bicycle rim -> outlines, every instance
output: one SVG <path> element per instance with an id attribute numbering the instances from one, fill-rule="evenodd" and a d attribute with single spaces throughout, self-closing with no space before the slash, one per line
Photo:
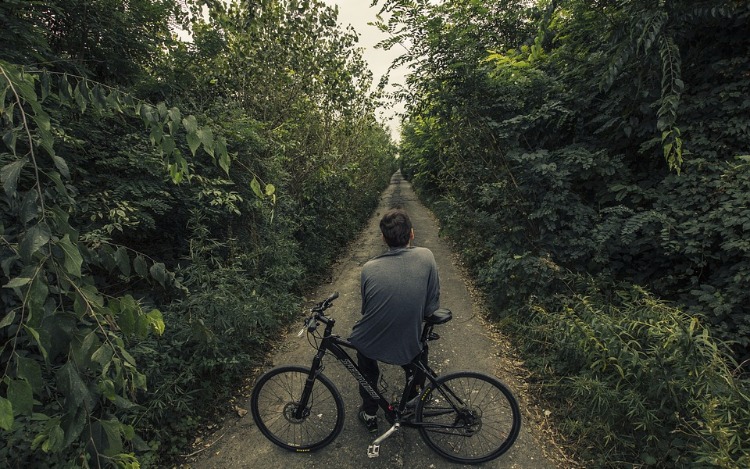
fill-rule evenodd
<path id="1" fill-rule="evenodd" d="M 515 398 L 507 387 L 495 378 L 477 372 L 459 372 L 440 377 L 436 384 L 428 386 L 422 394 L 416 410 L 416 421 L 419 425 L 420 433 L 426 444 L 443 457 L 454 462 L 469 464 L 477 464 L 497 458 L 508 450 L 514 443 L 519 433 L 521 425 L 520 409 Z"/>
<path id="2" fill-rule="evenodd" d="M 287 366 L 274 369 L 265 374 L 258 380 L 251 397 L 251 411 L 256 424 L 263 435 L 282 448 L 294 451 L 314 451 L 330 443 L 342 429 L 344 421 L 344 405 L 339 392 L 330 380 L 320 373 L 316 376 L 308 403 L 298 415 L 300 400 L 310 369 L 299 366 Z"/>

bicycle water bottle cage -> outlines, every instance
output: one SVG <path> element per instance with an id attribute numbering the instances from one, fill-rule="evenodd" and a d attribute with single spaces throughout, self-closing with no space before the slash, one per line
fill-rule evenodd
<path id="1" fill-rule="evenodd" d="M 425 323 L 432 325 L 440 325 L 446 323 L 452 319 L 452 312 L 447 309 L 438 309 L 432 313 L 432 315 L 425 318 Z"/>

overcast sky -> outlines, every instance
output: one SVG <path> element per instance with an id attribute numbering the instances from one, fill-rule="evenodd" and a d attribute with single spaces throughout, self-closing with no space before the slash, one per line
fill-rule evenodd
<path id="1" fill-rule="evenodd" d="M 339 5 L 339 23 L 344 26 L 351 25 L 360 35 L 359 47 L 363 48 L 363 56 L 368 63 L 374 77 L 374 87 L 386 72 L 393 60 L 403 52 L 395 48 L 389 51 L 384 51 L 373 46 L 386 37 L 384 33 L 366 23 L 375 21 L 379 8 L 377 7 L 370 8 L 371 0 L 323 0 L 330 5 Z M 395 115 L 403 110 L 403 105 L 399 103 L 391 107 L 381 110 L 380 117 L 390 127 L 393 138 L 398 140 L 400 135 L 399 126 L 399 120 Z M 391 82 L 403 83 L 404 75 L 403 70 L 391 72 Z"/>

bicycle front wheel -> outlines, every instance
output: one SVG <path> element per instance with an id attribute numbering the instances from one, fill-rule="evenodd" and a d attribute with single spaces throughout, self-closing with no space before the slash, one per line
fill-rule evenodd
<path id="1" fill-rule="evenodd" d="M 310 374 L 310 369 L 300 366 L 284 366 L 271 370 L 260 377 L 256 384 L 251 397 L 251 410 L 254 421 L 263 435 L 278 446 L 288 450 L 302 452 L 313 451 L 321 448 L 333 441 L 343 428 L 344 420 L 344 405 L 340 393 L 329 379 L 320 373 L 316 375 L 306 403 L 303 408 L 301 402 L 307 378 Z"/>
<path id="2" fill-rule="evenodd" d="M 514 443 L 519 433 L 521 426 L 520 410 L 517 401 L 509 389 L 497 379 L 478 372 L 457 372 L 440 377 L 435 384 L 429 384 L 420 396 L 416 409 L 415 421 L 419 427 L 421 435 L 426 444 L 440 455 L 453 462 L 468 464 L 477 464 L 497 458 L 508 450 Z"/>

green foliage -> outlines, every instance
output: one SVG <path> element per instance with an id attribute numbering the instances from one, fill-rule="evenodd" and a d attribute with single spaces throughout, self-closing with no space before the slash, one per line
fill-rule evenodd
<path id="1" fill-rule="evenodd" d="M 13 0 L 0 4 L 0 41 L 4 46 L 0 53 L 0 59 L 23 65 L 43 66 L 51 70 L 89 76 L 94 75 L 101 82 L 123 84 L 133 83 L 143 78 L 146 71 L 156 63 L 163 50 L 174 42 L 170 28 L 172 24 L 183 20 L 184 15 L 179 3 L 174 0 L 138 0 L 127 2 L 116 0 L 55 0 L 40 2 L 29 0 Z"/>
<path id="2" fill-rule="evenodd" d="M 664 181 L 669 190 L 660 197 L 655 205 L 655 211 L 668 214 L 668 218 L 659 221 L 657 234 L 659 241 L 660 261 L 667 266 L 659 277 L 652 280 L 655 290 L 675 297 L 695 314 L 702 314 L 717 334 L 735 341 L 735 349 L 740 351 L 750 346 L 750 317 L 747 313 L 748 292 L 745 286 L 750 278 L 750 245 L 747 235 L 750 224 L 750 213 L 747 209 L 750 197 L 750 161 L 748 156 L 739 156 L 733 161 L 719 162 L 695 157 L 686 167 L 682 176 Z"/>
<path id="3" fill-rule="evenodd" d="M 122 440 L 133 441 L 133 428 L 122 421 L 136 405 L 136 393 L 146 388 L 145 376 L 138 370 L 125 342 L 131 337 L 144 337 L 152 332 L 162 334 L 165 326 L 159 310 L 148 312 L 129 294 L 117 297 L 104 294 L 90 269 L 100 265 L 130 276 L 131 260 L 127 250 L 82 244 L 77 230 L 70 224 L 69 209 L 75 201 L 66 183 L 71 177 L 68 162 L 55 151 L 55 135 L 64 133 L 45 108 L 51 100 L 72 104 L 82 112 L 88 107 L 129 112 L 140 117 L 155 133 L 167 125 L 172 129 L 181 124 L 178 111 L 136 103 L 114 91 L 105 94 L 104 87 L 81 80 L 60 79 L 60 94 L 54 94 L 49 73 L 31 74 L 12 64 L 0 62 L 4 151 L 0 154 L 4 207 L 2 224 L 3 314 L 3 399 L 3 429 L 12 434 L 3 450 L 7 453 L 17 440 L 32 442 L 30 447 L 80 463 L 128 459 Z M 159 261 L 147 263 L 141 256 L 134 257 L 132 266 L 138 275 L 165 285 L 175 283 Z M 168 157 L 181 161 L 171 140 L 163 135 L 152 142 Z M 175 179 L 180 179 L 185 170 L 176 167 L 172 172 Z M 221 160 L 226 155 L 202 143 Z M 29 458 L 24 451 L 13 457 Z M 41 404 L 35 413 L 35 399 Z"/>
<path id="4" fill-rule="evenodd" d="M 746 345 L 746 312 L 727 303 L 745 304 L 742 288 L 747 255 L 741 242 L 722 243 L 722 238 L 733 239 L 744 222 L 744 166 L 740 158 L 747 150 L 747 101 L 740 98 L 750 83 L 745 73 L 748 59 L 731 51 L 749 47 L 744 38 L 748 8 L 733 3 L 712 9 L 705 4 L 680 7 L 668 2 L 646 5 L 636 1 L 599 10 L 580 2 L 560 2 L 554 15 L 542 14 L 543 41 L 534 47 L 505 50 L 500 43 L 483 61 L 477 60 L 476 44 L 466 45 L 460 64 L 474 63 L 474 73 L 447 76 L 424 63 L 422 86 L 428 87 L 411 115 L 402 150 L 404 172 L 431 197 L 444 197 L 466 215 L 449 224 L 457 230 L 478 220 L 497 219 L 490 230 L 477 233 L 478 252 L 499 247 L 501 252 L 521 256 L 528 250 L 541 258 L 551 255 L 555 263 L 576 271 L 605 272 L 649 286 L 664 297 L 677 299 L 695 311 L 713 312 L 720 337 Z M 690 173 L 670 177 L 657 161 L 646 157 L 661 145 L 674 169 L 685 150 L 696 160 L 679 165 Z M 680 244 L 701 246 L 686 263 Z M 459 5 L 435 11 L 462 17 Z M 633 59 L 654 51 L 658 43 L 663 56 L 641 56 L 642 66 Z M 715 187 L 720 197 L 701 198 L 708 187 Z M 611 71 L 603 83 L 595 70 L 604 67 Z M 717 230 L 730 211 L 732 226 Z M 706 287 L 721 291 L 718 295 L 696 293 Z M 682 239 L 689 223 L 702 225 L 691 229 L 689 239 Z M 472 34 L 453 27 L 449 35 Z M 706 266 L 714 260 L 734 267 Z M 434 24 L 435 37 L 445 33 Z M 423 47 L 437 46 L 426 39 Z M 649 66 L 658 59 L 660 68 Z M 616 21 L 603 21 L 604 14 Z M 654 128 L 665 137 L 655 137 Z"/>
<path id="5" fill-rule="evenodd" d="M 226 259 L 227 242 L 210 239 L 205 218 L 195 212 L 191 218 L 190 262 L 175 271 L 191 294 L 172 303 L 163 316 L 171 327 L 161 338 L 141 341 L 132 352 L 144 366 L 144 374 L 148 377 L 149 389 L 143 400 L 149 404 L 138 415 L 142 437 L 158 448 L 162 460 L 178 457 L 192 441 L 191 435 L 196 434 L 201 418 L 212 415 L 212 410 L 201 403 L 226 400 L 252 366 L 262 359 L 268 343 L 287 321 L 298 312 L 297 296 L 290 292 L 289 285 L 297 282 L 302 270 L 284 267 L 298 263 L 295 259 L 284 258 L 292 249 L 281 239 L 269 240 L 269 245 L 261 252 L 243 254 L 231 260 Z"/>
<path id="6" fill-rule="evenodd" d="M 708 328 L 695 317 L 688 316 L 636 288 L 609 287 L 601 289 L 576 283 L 581 293 L 556 298 L 553 310 L 538 303 L 530 305 L 530 317 L 527 322 L 517 323 L 524 340 L 524 346 L 534 350 L 540 361 L 538 368 L 548 370 L 547 395 L 568 396 L 577 403 L 561 403 L 558 410 L 563 429 L 574 438 L 583 438 L 582 447 L 594 444 L 584 455 L 597 466 L 611 466 L 613 461 L 631 461 L 658 467 L 743 467 L 749 462 L 748 405 L 750 401 L 750 389 L 734 375 L 735 367 L 724 345 L 714 339 Z"/>
<path id="7" fill-rule="evenodd" d="M 623 324 L 603 327 L 634 305 L 601 295 L 586 314 L 577 310 L 589 288 L 570 281 L 570 274 L 594 277 L 597 284 L 637 285 L 695 317 L 716 341 L 728 344 L 742 371 L 746 368 L 748 353 L 747 243 L 748 117 L 750 10 L 745 1 L 653 1 L 593 2 L 575 0 L 540 2 L 532 8 L 512 2 L 407 2 L 392 0 L 379 3 L 395 16 L 384 28 L 415 43 L 401 60 L 414 68 L 407 91 L 411 101 L 401 148 L 402 168 L 441 219 L 445 233 L 455 239 L 470 269 L 492 300 L 498 321 L 524 326 L 529 304 L 542 305 L 552 318 L 560 315 L 559 300 L 576 312 L 578 325 L 602 343 L 621 341 Z M 556 361 L 556 382 L 577 384 L 553 388 L 567 408 L 565 429 L 583 440 L 579 446 L 596 445 L 601 466 L 657 464 L 670 467 L 690 464 L 677 456 L 684 449 L 701 464 L 730 467 L 746 460 L 747 448 L 736 442 L 746 437 L 747 413 L 731 411 L 731 405 L 746 407 L 746 382 L 734 377 L 730 386 L 742 390 L 688 395 L 692 408 L 674 421 L 671 410 L 631 380 L 612 382 L 578 372 L 598 360 L 571 337 L 550 339 L 570 342 L 572 369 Z M 623 427 L 586 407 L 592 395 L 595 388 L 631 428 Z M 677 428 L 692 435 L 712 425 L 711 435 L 693 438 L 688 449 L 669 432 Z M 682 342 L 660 333 L 667 346 L 655 358 L 682 354 Z M 694 358 L 708 364 L 732 363 L 722 354 Z M 644 410 L 637 422 L 624 417 L 628 405 Z M 674 316 L 654 299 L 653 315 Z M 656 377 L 645 376 L 646 386 L 660 390 Z M 726 375 L 706 375 L 706 379 L 729 383 Z M 598 439 L 605 433 L 610 438 L 603 447 Z M 690 362 L 673 363 L 688 371 Z M 636 448 L 648 448 L 643 457 Z"/>
<path id="8" fill-rule="evenodd" d="M 374 98 L 368 92 L 371 77 L 355 47 L 356 33 L 337 29 L 335 12 L 320 2 L 268 1 L 256 3 L 185 2 L 185 13 L 171 0 L 127 2 L 61 0 L 44 4 L 20 0 L 0 5 L 0 41 L 14 46 L 0 51 L 0 181 L 0 287 L 3 309 L 0 318 L 0 457 L 8 466 L 131 467 L 164 465 L 184 452 L 196 430 L 261 359 L 269 341 L 296 312 L 300 291 L 326 272 L 327 266 L 369 213 L 392 172 L 395 151 L 385 130 L 374 118 Z M 189 14 L 201 19 L 188 27 L 195 34 L 193 43 L 175 43 L 167 26 Z M 203 3 L 210 5 L 208 23 L 201 16 Z"/>

